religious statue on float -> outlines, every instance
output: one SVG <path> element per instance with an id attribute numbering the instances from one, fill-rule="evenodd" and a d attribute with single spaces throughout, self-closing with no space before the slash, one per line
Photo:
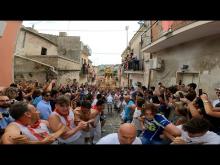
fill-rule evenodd
<path id="1" fill-rule="evenodd" d="M 113 77 L 113 75 L 111 67 L 110 68 L 109 66 L 105 68 L 105 78 L 109 79 Z"/>

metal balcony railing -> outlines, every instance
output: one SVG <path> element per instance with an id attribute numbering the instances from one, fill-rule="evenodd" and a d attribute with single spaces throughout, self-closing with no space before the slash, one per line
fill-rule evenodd
<path id="1" fill-rule="evenodd" d="M 143 71 L 144 69 L 144 60 L 134 59 L 130 59 L 132 60 L 124 61 L 122 64 L 123 70 L 126 71 Z"/>

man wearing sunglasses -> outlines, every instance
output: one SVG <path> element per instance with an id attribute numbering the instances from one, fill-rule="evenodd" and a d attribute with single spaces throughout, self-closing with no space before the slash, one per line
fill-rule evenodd
<path id="1" fill-rule="evenodd" d="M 215 88 L 217 97 L 219 98 L 217 99 L 212 102 L 214 108 L 215 107 L 216 107 L 217 104 L 220 103 L 220 88 Z"/>
<path id="2" fill-rule="evenodd" d="M 50 92 L 44 92 L 42 93 L 43 99 L 37 104 L 37 108 L 40 112 L 40 118 L 44 120 L 48 120 L 48 118 L 52 112 L 52 108 L 51 107 L 49 99 L 50 101 Z"/>

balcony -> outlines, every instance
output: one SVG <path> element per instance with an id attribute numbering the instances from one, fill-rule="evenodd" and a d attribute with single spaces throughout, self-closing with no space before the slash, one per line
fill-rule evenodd
<path id="1" fill-rule="evenodd" d="M 80 71 L 80 76 L 83 76 L 88 75 L 89 71 L 88 66 L 87 64 L 83 64 Z"/>
<path id="2" fill-rule="evenodd" d="M 161 50 L 164 49 L 175 46 L 179 44 L 187 42 L 201 38 L 217 34 L 220 34 L 220 21 L 174 21 L 174 22 L 171 26 L 171 30 L 162 33 L 161 27 L 161 23 L 155 23 L 155 24 L 152 28 L 152 42 L 142 46 L 142 51 L 149 53 L 153 53 Z M 160 22 L 162 21 L 157 21 Z"/>
<path id="3" fill-rule="evenodd" d="M 129 73 L 133 74 L 131 73 L 138 74 L 143 74 L 144 68 L 144 60 L 141 60 L 133 58 L 133 59 L 125 61 L 122 63 L 122 68 L 124 71 L 124 73 Z"/>

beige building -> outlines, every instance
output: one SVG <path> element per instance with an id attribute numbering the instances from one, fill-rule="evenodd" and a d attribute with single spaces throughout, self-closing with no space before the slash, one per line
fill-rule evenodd
<path id="1" fill-rule="evenodd" d="M 60 32 L 59 36 L 39 33 L 35 30 L 31 28 L 22 27 L 19 35 L 16 47 L 14 68 L 15 72 L 15 80 L 37 80 L 41 82 L 44 82 L 50 79 L 57 79 L 58 83 L 66 84 L 74 80 L 78 82 L 80 81 L 80 71 L 82 67 L 81 60 L 81 52 L 83 52 L 82 45 L 80 39 L 80 37 L 76 36 L 67 36 L 65 32 Z"/>
<path id="2" fill-rule="evenodd" d="M 200 88 L 202 88 L 204 92 L 207 92 L 211 98 L 217 97 L 213 88 L 220 87 L 220 81 L 218 77 L 218 73 L 220 72 L 220 60 L 219 56 L 220 48 L 220 21 L 151 21 L 151 27 L 145 33 L 151 33 L 151 41 L 145 41 L 142 47 L 142 51 L 149 54 L 153 58 L 146 62 L 150 69 L 151 70 L 150 83 L 151 86 L 155 86 L 159 82 L 163 82 L 167 86 L 178 84 L 181 80 L 182 83 L 186 85 L 192 82 L 196 83 L 198 86 L 197 90 Z M 146 40 L 146 38 L 142 38 L 142 40 Z"/>
<path id="3" fill-rule="evenodd" d="M 142 42 L 141 37 L 144 32 L 146 29 L 147 28 L 146 23 L 143 23 L 130 41 L 129 44 L 128 48 L 123 52 L 122 57 L 123 64 L 122 75 L 120 83 L 122 87 L 125 87 L 130 86 L 128 87 L 134 86 L 134 87 L 138 84 L 145 85 L 145 87 L 148 83 L 147 79 L 144 77 L 147 77 L 148 74 L 147 69 L 145 66 L 145 56 L 143 52 L 141 50 L 142 46 Z"/>
<path id="4" fill-rule="evenodd" d="M 80 60 L 80 64 L 81 68 L 79 76 L 79 83 L 82 84 L 88 83 L 89 79 L 89 75 L 90 67 L 92 67 L 91 63 L 91 61 L 89 65 L 89 56 L 91 56 L 91 49 L 87 46 L 89 45 L 84 45 L 81 41 L 81 45 Z"/>
<path id="5" fill-rule="evenodd" d="M 89 58 L 88 63 L 89 63 L 88 76 L 88 83 L 94 85 L 95 84 L 95 80 L 96 76 L 95 68 L 92 64 L 92 62 Z"/>
<path id="6" fill-rule="evenodd" d="M 125 70 L 125 59 L 127 56 L 128 53 L 129 55 L 129 50 L 127 47 L 122 54 L 121 56 L 122 58 L 122 65 L 120 67 L 119 71 L 118 76 L 120 87 L 127 87 L 128 85 L 128 75 L 129 74 L 125 73 L 126 68 Z"/>

